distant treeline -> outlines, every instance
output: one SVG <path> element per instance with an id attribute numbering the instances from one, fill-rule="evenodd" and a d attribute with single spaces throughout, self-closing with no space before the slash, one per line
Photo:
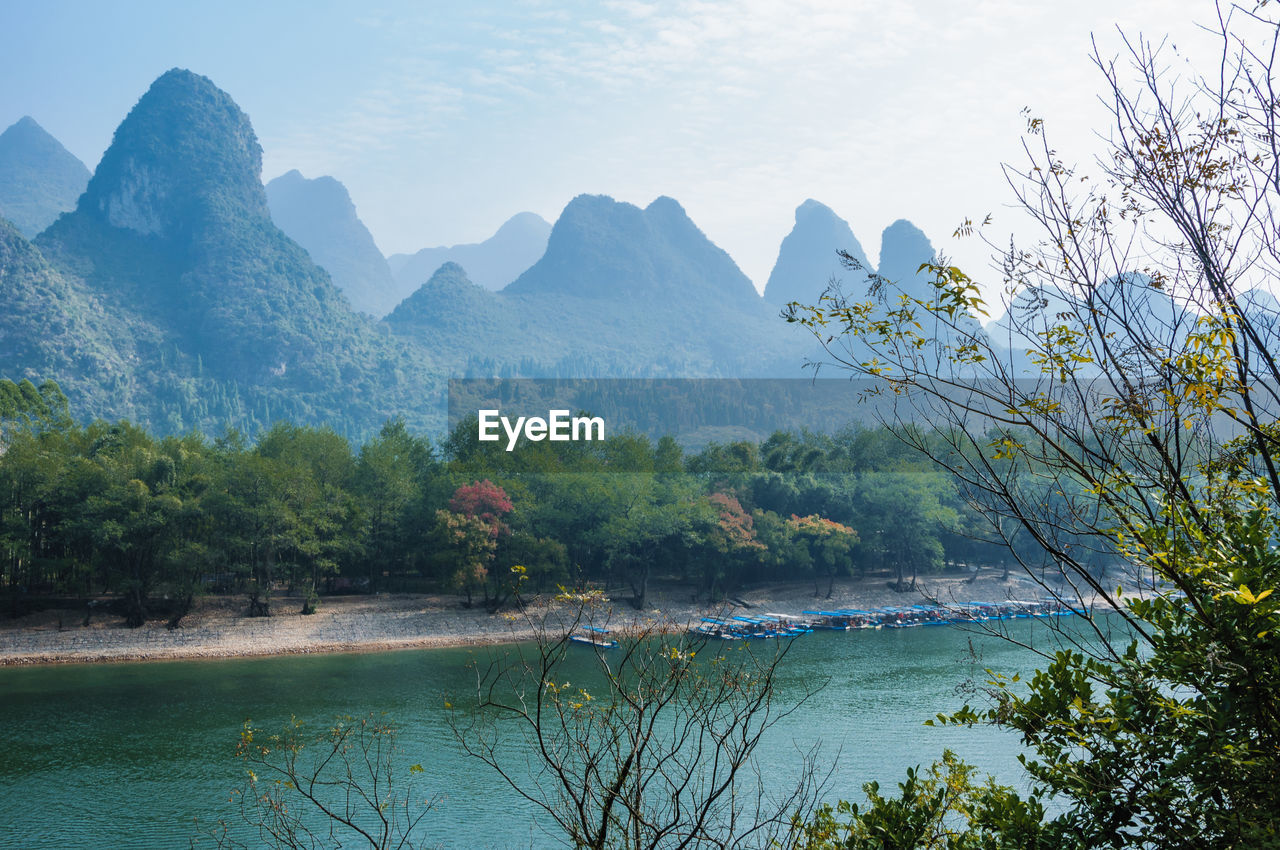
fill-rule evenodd
<path id="1" fill-rule="evenodd" d="M 833 436 L 780 432 L 759 443 L 716 444 L 687 455 L 673 439 L 619 433 L 597 442 L 525 443 L 512 452 L 476 440 L 474 423 L 461 424 L 440 446 L 411 433 L 401 421 L 388 422 L 377 436 L 357 448 L 333 430 L 279 423 L 251 443 L 234 431 L 158 438 L 127 422 L 76 424 L 57 384 L 0 383 L 0 550 L 4 594 L 15 614 L 52 597 L 111 598 L 132 626 L 163 614 L 176 624 L 201 593 L 245 594 L 250 614 L 270 615 L 273 591 L 293 590 L 312 611 L 323 592 L 456 591 L 496 609 L 516 595 L 590 582 L 629 587 L 634 604 L 642 606 L 650 576 L 682 580 L 707 598 L 720 598 L 751 582 L 812 579 L 816 593 L 828 593 L 835 577 L 886 571 L 902 586 L 950 561 L 999 565 L 1013 556 L 971 512 L 953 480 L 885 429 L 852 429 Z"/>

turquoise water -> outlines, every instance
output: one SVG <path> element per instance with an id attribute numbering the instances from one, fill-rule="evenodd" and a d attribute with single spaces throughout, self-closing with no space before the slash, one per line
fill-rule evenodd
<path id="1" fill-rule="evenodd" d="M 557 847 L 554 837 L 537 828 L 532 805 L 520 799 L 485 766 L 462 753 L 447 724 L 446 698 L 464 707 L 475 677 L 467 664 L 510 649 L 483 648 L 232 660 L 0 669 L 0 847 L 185 847 L 203 826 L 234 815 L 228 799 L 245 775 L 233 752 L 244 721 L 276 730 L 292 716 L 322 728 L 339 716 L 385 712 L 399 724 L 403 766 L 420 763 L 424 771 L 414 776 L 415 792 L 438 800 L 423 824 L 422 835 L 446 847 Z M 820 740 L 828 767 L 835 764 L 829 798 L 859 798 L 863 782 L 897 783 L 905 767 L 933 762 L 946 747 L 1009 784 L 1020 784 L 1017 740 L 998 729 L 925 728 L 925 719 L 965 704 L 965 681 L 985 681 L 984 669 L 1027 673 L 1040 663 L 1032 651 L 955 626 L 841 633 L 819 632 L 796 641 L 783 664 L 778 691 L 784 703 L 818 682 L 826 686 L 771 732 L 760 757 L 782 779 L 797 762 L 796 751 Z M 1043 622 L 1017 621 L 1010 626 L 1018 637 L 1048 648 L 1050 636 Z M 592 650 L 581 648 L 584 670 Z"/>

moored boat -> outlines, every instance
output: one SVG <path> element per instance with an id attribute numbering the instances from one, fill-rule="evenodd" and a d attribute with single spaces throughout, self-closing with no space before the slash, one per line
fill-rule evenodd
<path id="1" fill-rule="evenodd" d="M 568 638 L 570 642 L 589 645 L 599 649 L 614 649 L 619 647 L 618 641 L 609 637 L 610 631 L 604 628 L 591 626 L 581 626 L 579 630 L 570 634 Z"/>

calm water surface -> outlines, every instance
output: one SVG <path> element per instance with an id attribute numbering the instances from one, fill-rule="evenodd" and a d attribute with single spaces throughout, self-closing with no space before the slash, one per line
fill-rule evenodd
<path id="1" fill-rule="evenodd" d="M 440 800 L 428 817 L 424 834 L 446 847 L 556 847 L 554 838 L 534 827 L 534 812 L 483 765 L 462 754 L 447 725 L 443 702 L 466 694 L 474 676 L 466 665 L 504 650 L 486 648 L 256 659 L 0 669 L 0 848 L 186 847 L 200 826 L 233 815 L 227 799 L 245 775 L 233 752 L 245 719 L 264 729 L 277 729 L 293 715 L 321 729 L 338 716 L 386 712 L 400 724 L 404 766 L 421 762 L 425 772 L 415 776 L 415 791 Z M 968 679 L 985 680 L 984 669 L 1027 673 L 1038 665 L 1036 655 L 1013 644 L 955 626 L 841 633 L 819 632 L 796 641 L 784 663 L 780 689 L 784 700 L 816 682 L 828 684 L 772 733 L 761 758 L 784 778 L 798 751 L 821 739 L 828 763 L 836 762 L 831 797 L 860 798 L 862 784 L 874 779 L 891 786 L 902 778 L 904 767 L 933 762 L 946 747 L 1010 784 L 1020 785 L 1016 739 L 995 729 L 929 729 L 922 722 L 967 701 L 961 688 Z M 1051 635 L 1041 622 L 1017 621 L 1010 626 L 1019 637 L 1047 648 Z M 584 667 L 592 651 L 582 649 Z"/>

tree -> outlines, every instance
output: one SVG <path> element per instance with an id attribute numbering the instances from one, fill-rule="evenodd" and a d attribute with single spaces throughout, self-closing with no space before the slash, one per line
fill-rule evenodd
<path id="1" fill-rule="evenodd" d="M 1128 624 L 1133 642 L 1084 641 L 1051 657 L 1024 690 L 1001 678 L 992 683 L 993 703 L 981 711 L 967 707 L 944 721 L 997 723 L 1016 730 L 1033 753 L 1026 762 L 1036 795 L 1058 794 L 1065 809 L 1041 825 L 1055 846 L 1262 847 L 1280 843 L 1280 628 L 1280 603 L 1273 594 L 1280 576 L 1280 426 L 1280 370 L 1275 301 L 1264 289 L 1280 276 L 1280 149 L 1274 74 L 1280 24 L 1259 9 L 1219 8 L 1220 61 L 1206 76 L 1178 77 L 1170 69 L 1172 47 L 1139 39 L 1124 42 L 1137 84 L 1132 89 L 1122 65 L 1095 52 L 1111 111 L 1110 149 L 1096 177 L 1064 163 L 1038 119 L 1028 120 L 1027 166 L 1007 171 L 1019 203 L 1043 229 L 1044 241 L 1001 255 L 1007 314 L 988 333 L 972 317 L 987 306 L 977 283 L 941 258 L 927 265 L 934 286 L 925 294 L 876 278 L 868 301 L 830 290 L 815 307 L 792 306 L 788 317 L 815 330 L 834 362 L 874 381 L 873 390 L 894 397 L 899 426 L 933 424 L 933 441 L 922 440 L 920 427 L 898 427 L 899 434 L 952 470 L 997 536 L 1019 527 L 1052 562 L 1067 585 L 1068 600 L 1106 638 L 1096 611 L 1115 609 Z M 1140 571 L 1119 588 L 1105 584 L 1092 564 L 1117 552 Z M 1032 815 L 1033 801 L 1014 799 L 1003 816 L 1009 824 Z"/>
<path id="2" fill-rule="evenodd" d="M 221 821 L 211 833 L 215 846 L 229 848 L 260 846 L 301 849 L 356 845 L 382 850 L 428 846 L 420 832 L 432 803 L 416 799 L 411 782 L 400 771 L 395 726 L 383 719 L 373 716 L 362 718 L 341 717 L 327 729 L 312 734 L 296 718 L 279 733 L 267 733 L 245 722 L 235 754 L 246 764 L 246 783 L 231 796 L 239 808 L 239 820 L 253 832 L 256 841 L 249 845 L 232 825 Z M 408 777 L 424 772 L 420 764 L 407 766 Z"/>
<path id="3" fill-rule="evenodd" d="M 898 592 L 915 591 L 918 571 L 923 567 L 928 573 L 940 569 L 943 561 L 942 535 L 954 527 L 958 518 L 956 511 L 944 503 L 940 495 L 948 495 L 952 488 L 943 475 L 936 473 L 872 473 L 860 476 L 855 524 L 861 528 L 862 547 L 870 556 L 871 562 L 894 569 L 896 578 L 891 587 Z M 910 580 L 906 575 L 910 569 Z"/>
<path id="4" fill-rule="evenodd" d="M 68 400 L 56 382 L 49 380 L 43 382 L 38 389 L 29 379 L 16 383 L 7 379 L 0 379 L 0 443 L 7 443 L 10 435 L 15 430 L 42 430 L 46 428 L 63 429 L 69 428 L 72 424 Z"/>
<path id="5" fill-rule="evenodd" d="M 460 486 L 455 492 L 449 503 L 449 509 L 454 512 L 478 518 L 495 529 L 495 536 L 503 532 L 502 520 L 513 508 L 512 502 L 502 488 L 485 479 L 468 485 Z"/>
<path id="6" fill-rule="evenodd" d="M 517 531 L 500 541 L 496 559 L 497 573 L 512 576 L 511 567 L 522 566 L 524 571 L 521 575 L 536 594 L 565 584 L 569 579 L 568 561 L 566 547 L 554 539 L 539 537 L 524 531 Z M 520 585 L 509 580 L 496 590 L 499 604 L 505 603 L 507 597 L 516 591 Z"/>
<path id="7" fill-rule="evenodd" d="M 744 649 L 718 654 L 702 641 L 650 627 L 627 639 L 621 650 L 597 651 L 591 675 L 570 679 L 569 669 L 584 673 L 568 656 L 587 651 L 567 639 L 574 628 L 594 623 L 590 599 L 580 606 L 566 622 L 542 622 L 538 643 L 478 668 L 474 711 L 450 703 L 453 730 L 462 748 L 489 766 L 519 794 L 545 812 L 575 848 L 714 848 L 736 846 L 771 846 L 771 840 L 785 840 L 793 827 L 792 813 L 810 808 L 821 787 L 813 751 L 803 755 L 792 786 L 780 790 L 777 764 L 765 771 L 752 758 L 763 736 L 799 704 L 779 704 L 773 684 L 787 649 L 784 643 L 776 654 L 756 655 Z M 529 759 L 533 768 L 533 784 L 521 778 L 514 768 Z M 521 736 L 528 746 L 512 746 L 512 734 Z"/>
<path id="8" fill-rule="evenodd" d="M 831 598 L 835 576 L 839 573 L 848 574 L 851 552 L 858 539 L 858 534 L 854 529 L 816 515 L 801 517 L 793 515 L 787 522 L 787 527 L 795 538 L 803 542 L 809 553 L 815 581 L 815 596 L 819 596 L 818 577 L 825 576 L 828 580 L 826 598 Z"/>
<path id="9" fill-rule="evenodd" d="M 879 782 L 865 784 L 866 805 L 845 803 L 821 805 L 800 832 L 795 850 L 970 850 L 987 850 L 991 848 L 1018 848 L 1022 850 L 1047 850 L 1069 845 L 1052 843 L 1042 828 L 1043 809 L 1037 801 L 1021 801 L 1010 787 L 999 785 L 989 778 L 985 783 L 974 781 L 975 770 L 947 751 L 940 762 L 923 771 L 909 768 L 896 798 L 882 795 Z"/>
<path id="10" fill-rule="evenodd" d="M 434 462 L 430 445 L 425 439 L 412 436 L 401 419 L 387 422 L 378 435 L 361 448 L 355 476 L 355 489 L 360 499 L 365 518 L 363 546 L 369 566 L 369 582 L 372 587 L 382 571 L 397 572 L 407 568 L 411 552 L 409 527 L 410 507 L 422 494 L 422 480 L 432 469 Z"/>
<path id="11" fill-rule="evenodd" d="M 708 523 L 704 536 L 704 546 L 707 552 L 703 559 L 704 588 L 710 599 L 716 599 L 718 590 L 721 598 L 735 589 L 747 569 L 758 562 L 767 548 L 757 537 L 752 516 L 746 512 L 737 498 L 729 493 L 716 491 L 708 495 L 708 501 L 716 513 L 715 519 Z"/>
<path id="12" fill-rule="evenodd" d="M 709 516 L 711 506 L 698 498 L 685 482 L 645 473 L 627 473 L 610 476 L 609 483 L 617 491 L 612 501 L 617 509 L 600 530 L 606 554 L 606 564 L 615 574 L 624 577 L 632 591 L 630 602 L 638 611 L 643 609 L 654 564 L 661 562 L 659 554 L 674 547 L 686 548 L 689 534 L 701 516 Z"/>
<path id="13" fill-rule="evenodd" d="M 262 436 L 256 448 L 256 454 L 272 462 L 280 503 L 287 521 L 278 552 L 288 570 L 290 587 L 302 586 L 304 593 L 303 614 L 314 614 L 318 603 L 318 589 L 322 581 L 336 575 L 342 561 L 350 559 L 357 547 L 357 505 L 351 493 L 357 465 L 346 439 L 330 429 L 304 427 L 278 423 Z"/>
<path id="14" fill-rule="evenodd" d="M 91 456 L 104 472 L 105 486 L 88 499 L 87 510 L 95 529 L 94 540 L 97 557 L 103 563 L 112 584 L 125 598 L 126 624 L 133 629 L 143 625 L 147 618 L 150 594 L 164 574 L 164 567 L 177 543 L 178 521 L 183 509 L 181 492 L 176 486 L 176 466 L 168 455 L 157 452 L 151 438 L 137 427 L 122 423 L 108 429 L 95 443 Z"/>
<path id="15" fill-rule="evenodd" d="M 490 568 L 497 554 L 499 541 L 509 536 L 512 531 L 503 518 L 513 510 L 513 504 L 504 490 L 487 479 L 458 487 L 449 502 L 449 509 L 436 512 L 436 532 L 444 544 L 439 556 L 445 561 L 451 586 L 466 593 L 466 606 L 471 607 L 474 589 L 483 588 L 486 601 L 495 611 L 511 593 L 501 582 L 492 597 L 489 592 Z"/>
<path id="16" fill-rule="evenodd" d="M 242 448 L 224 453 L 215 491 L 210 498 L 210 510 L 222 534 L 221 554 L 225 567 L 249 588 L 249 616 L 271 616 L 271 596 L 277 577 L 277 570 L 282 554 L 294 532 L 295 517 L 291 516 L 283 489 L 281 462 Z"/>
<path id="17" fill-rule="evenodd" d="M 472 607 L 475 589 L 487 589 L 488 569 L 494 558 L 497 550 L 497 536 L 494 528 L 479 517 L 440 509 L 436 514 L 435 532 L 440 542 L 440 547 L 437 554 L 445 570 L 451 588 L 466 593 L 466 607 Z"/>

